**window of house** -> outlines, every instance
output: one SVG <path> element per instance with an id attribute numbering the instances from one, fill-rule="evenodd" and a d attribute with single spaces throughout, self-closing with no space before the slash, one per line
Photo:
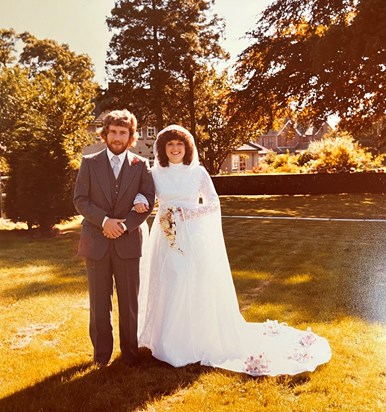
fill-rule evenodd
<path id="1" fill-rule="evenodd" d="M 147 129 L 147 138 L 150 139 L 155 139 L 156 135 L 156 128 L 153 126 L 148 126 Z"/>
<path id="2" fill-rule="evenodd" d="M 239 171 L 240 169 L 240 156 L 238 155 L 232 155 L 232 171 Z"/>
<path id="3" fill-rule="evenodd" d="M 244 156 L 239 156 L 239 170 L 241 171 L 245 171 L 246 169 L 246 157 Z"/>
<path id="4" fill-rule="evenodd" d="M 137 131 L 138 133 L 139 139 L 143 139 L 143 136 L 142 129 L 140 126 Z"/>

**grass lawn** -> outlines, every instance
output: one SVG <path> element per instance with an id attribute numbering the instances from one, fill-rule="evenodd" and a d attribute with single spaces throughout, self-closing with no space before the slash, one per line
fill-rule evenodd
<path id="1" fill-rule="evenodd" d="M 274 318 L 305 330 L 307 326 L 330 341 L 333 354 L 332 360 L 309 375 L 253 378 L 246 375 L 195 365 L 176 369 L 152 358 L 148 350 L 141 349 L 141 365 L 129 370 L 114 360 L 108 368 L 99 370 L 92 367 L 92 349 L 88 334 L 88 298 L 84 262 L 75 256 L 79 233 L 79 220 L 60 227 L 61 235 L 51 239 L 33 239 L 17 227 L 0 220 L 0 411 L 269 411 L 273 412 L 302 411 L 328 411 L 373 412 L 386 410 L 386 222 L 358 222 L 224 218 L 223 229 L 242 313 L 247 320 L 259 322 Z M 241 215 L 386 219 L 386 195 L 353 195 L 222 197 L 223 215 Z M 114 359 L 119 355 L 117 338 Z"/>

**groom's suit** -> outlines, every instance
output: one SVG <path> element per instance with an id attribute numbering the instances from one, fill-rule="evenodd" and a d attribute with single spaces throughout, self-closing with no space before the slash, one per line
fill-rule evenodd
<path id="1" fill-rule="evenodd" d="M 139 277 L 139 260 L 141 255 L 142 235 L 140 226 L 149 215 L 154 205 L 154 186 L 147 160 L 133 154 L 128 150 L 119 175 L 116 179 L 105 149 L 101 152 L 84 157 L 77 178 L 74 195 L 74 203 L 77 210 L 84 217 L 78 253 L 86 258 L 90 300 L 90 334 L 94 349 L 94 362 L 107 364 L 113 351 L 113 337 L 111 319 L 113 284 L 114 277 L 118 298 L 119 316 L 120 345 L 123 359 L 129 363 L 135 363 L 138 354 L 137 331 Z M 111 218 L 126 219 L 124 223 L 128 230 L 115 240 L 104 237 L 102 225 L 106 216 Z M 147 198 L 150 207 L 148 212 L 139 214 L 132 210 L 134 200 L 138 192 Z"/>

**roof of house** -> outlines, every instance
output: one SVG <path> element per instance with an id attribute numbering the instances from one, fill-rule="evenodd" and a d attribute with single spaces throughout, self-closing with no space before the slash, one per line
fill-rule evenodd
<path id="1" fill-rule="evenodd" d="M 260 153 L 267 153 L 269 150 L 263 146 L 260 145 L 256 143 L 248 142 L 237 148 L 235 151 L 257 151 Z"/>

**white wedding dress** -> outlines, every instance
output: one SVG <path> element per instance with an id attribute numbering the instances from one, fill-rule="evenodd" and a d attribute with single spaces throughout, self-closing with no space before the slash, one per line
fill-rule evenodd
<path id="1" fill-rule="evenodd" d="M 247 323 L 240 313 L 222 232 L 220 205 L 219 200 L 210 177 L 204 168 L 196 164 L 187 166 L 181 163 L 164 168 L 159 166 L 152 169 L 159 206 L 150 234 L 149 262 L 146 278 L 143 282 L 140 303 L 141 312 L 139 345 L 150 349 L 154 357 L 177 367 L 198 362 L 202 364 L 255 375 L 297 374 L 306 371 L 312 371 L 319 365 L 329 361 L 331 352 L 328 342 L 310 331 L 301 331 L 273 321 L 261 323 Z"/>

